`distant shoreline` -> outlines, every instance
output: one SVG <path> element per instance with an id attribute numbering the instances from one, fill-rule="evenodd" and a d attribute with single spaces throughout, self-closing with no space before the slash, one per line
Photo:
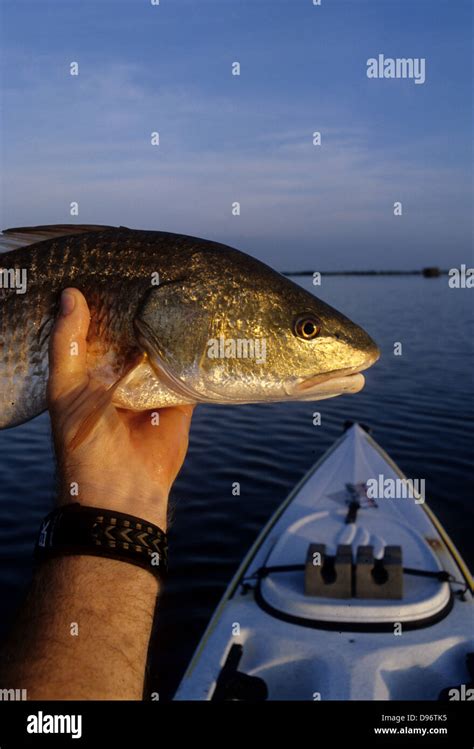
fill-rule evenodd
<path id="1" fill-rule="evenodd" d="M 363 270 L 359 271 L 355 270 L 339 271 L 320 271 L 322 276 L 346 276 L 350 275 L 363 276 L 394 276 L 421 275 L 428 278 L 433 278 L 448 274 L 448 270 L 436 268 L 425 268 L 420 270 Z M 290 276 L 313 276 L 315 271 L 309 271 L 283 271 L 281 275 Z"/>

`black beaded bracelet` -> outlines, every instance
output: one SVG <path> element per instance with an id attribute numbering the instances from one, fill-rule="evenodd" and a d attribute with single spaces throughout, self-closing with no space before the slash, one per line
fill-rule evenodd
<path id="1" fill-rule="evenodd" d="M 139 565 L 161 579 L 167 571 L 167 536 L 159 527 L 139 518 L 127 514 L 73 503 L 56 509 L 46 516 L 41 526 L 35 549 L 35 558 L 39 561 L 63 555 L 89 555 L 106 557 Z"/>

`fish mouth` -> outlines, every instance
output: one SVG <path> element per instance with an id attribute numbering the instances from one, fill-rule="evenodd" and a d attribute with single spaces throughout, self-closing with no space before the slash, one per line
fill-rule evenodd
<path id="1" fill-rule="evenodd" d="M 367 369 L 377 361 L 381 353 L 377 349 L 376 353 L 370 355 L 361 365 L 311 376 L 302 380 L 297 381 L 292 390 L 292 396 L 299 400 L 311 400 L 328 398 L 343 394 L 352 394 L 360 392 L 363 388 L 365 384 L 365 377 L 361 372 Z"/>
<path id="2" fill-rule="evenodd" d="M 321 379 L 317 376 L 308 378 L 302 382 L 297 384 L 293 392 L 295 398 L 301 400 L 310 400 L 328 398 L 343 394 L 353 394 L 361 391 L 365 384 L 365 376 L 359 372 L 344 375 L 336 372 L 328 375 Z"/>

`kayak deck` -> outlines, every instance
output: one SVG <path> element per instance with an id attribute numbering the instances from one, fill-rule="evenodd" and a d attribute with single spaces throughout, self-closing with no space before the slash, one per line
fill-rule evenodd
<path id="1" fill-rule="evenodd" d="M 234 578 L 214 616 L 176 694 L 175 699 L 209 700 L 216 697 L 216 685 L 232 659 L 238 658 L 238 671 L 263 682 L 268 699 L 297 700 L 328 699 L 436 699 L 447 686 L 470 681 L 464 658 L 472 648 L 472 600 L 467 571 L 453 545 L 419 495 L 401 498 L 367 496 L 368 480 L 404 478 L 402 473 L 371 437 L 356 424 L 345 433 L 307 475 L 266 526 Z M 324 544 L 326 554 L 334 556 L 338 548 L 347 548 L 355 561 L 359 548 L 371 546 L 375 559 L 383 560 L 387 548 L 401 546 L 404 573 L 402 598 L 378 598 L 318 596 L 305 594 L 305 561 L 309 544 Z"/>

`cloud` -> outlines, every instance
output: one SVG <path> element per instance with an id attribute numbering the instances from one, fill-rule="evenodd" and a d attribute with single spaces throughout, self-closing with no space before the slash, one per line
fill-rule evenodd
<path id="1" fill-rule="evenodd" d="M 460 167 L 420 162 L 418 142 L 390 147 L 376 138 L 372 124 L 336 113 L 323 106 L 322 146 L 311 145 L 315 119 L 299 99 L 270 100 L 257 110 L 251 97 L 205 92 L 197 86 L 154 85 L 148 72 L 135 64 L 114 63 L 89 71 L 82 65 L 77 80 L 45 58 L 37 73 L 31 70 L 20 86 L 7 91 L 7 116 L 3 142 L 9 152 L 4 155 L 4 226 L 67 221 L 70 201 L 80 202 L 80 221 L 119 224 L 197 234 L 225 241 L 244 237 L 256 252 L 282 265 L 303 264 L 314 244 L 328 265 L 349 243 L 367 247 L 364 257 L 380 265 L 380 242 L 394 249 L 402 241 L 409 256 L 423 241 L 427 252 L 442 254 L 445 242 L 463 244 L 466 233 L 466 199 L 470 193 L 466 172 Z M 393 217 L 393 203 L 400 199 L 405 206 L 403 219 Z M 150 145 L 150 132 L 160 131 L 160 147 Z M 231 203 L 241 202 L 241 217 L 232 216 Z M 352 122 L 344 129 L 340 122 Z"/>

